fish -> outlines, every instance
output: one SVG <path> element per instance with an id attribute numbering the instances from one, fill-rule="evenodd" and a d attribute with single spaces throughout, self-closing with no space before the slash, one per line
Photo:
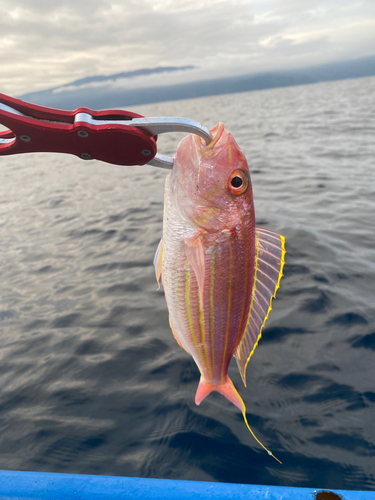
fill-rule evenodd
<path id="1" fill-rule="evenodd" d="M 282 276 L 285 252 L 285 240 L 283 236 L 269 230 L 256 227 L 253 195 L 249 169 L 245 156 L 230 133 L 220 121 L 211 131 L 212 141 L 207 145 L 202 138 L 192 134 L 184 138 L 177 147 L 173 167 L 165 182 L 163 226 L 163 234 L 154 258 L 155 273 L 158 284 L 162 282 L 169 314 L 170 327 L 177 342 L 194 360 L 201 374 L 194 401 L 198 406 L 211 392 L 216 391 L 223 395 L 241 411 L 247 427 L 260 446 L 281 463 L 257 438 L 247 422 L 245 405 L 228 374 L 230 360 L 235 357 L 242 380 L 246 387 L 246 367 L 260 339 Z"/>

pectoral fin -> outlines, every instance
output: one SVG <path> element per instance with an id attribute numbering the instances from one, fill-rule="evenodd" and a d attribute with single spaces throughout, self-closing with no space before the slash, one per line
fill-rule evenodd
<path id="1" fill-rule="evenodd" d="M 159 286 L 158 289 L 160 288 L 160 278 L 162 274 L 163 262 L 164 250 L 164 246 L 163 239 L 161 239 L 158 245 L 155 255 L 153 263 L 154 265 L 157 282 Z"/>
<path id="2" fill-rule="evenodd" d="M 272 308 L 272 300 L 275 296 L 281 279 L 284 264 L 285 248 L 285 240 L 283 236 L 268 230 L 260 228 L 256 228 L 256 252 L 255 271 L 251 302 L 247 324 L 243 336 L 235 354 L 238 368 L 245 386 L 246 386 L 246 368 L 250 358 L 258 344 L 262 331 L 264 325 Z"/>
<path id="3" fill-rule="evenodd" d="M 189 238 L 185 239 L 185 252 L 188 260 L 190 264 L 194 271 L 197 280 L 200 296 L 202 299 L 203 295 L 203 291 L 205 275 L 205 259 L 203 246 L 202 241 L 202 235 L 195 236 L 197 237 Z"/>

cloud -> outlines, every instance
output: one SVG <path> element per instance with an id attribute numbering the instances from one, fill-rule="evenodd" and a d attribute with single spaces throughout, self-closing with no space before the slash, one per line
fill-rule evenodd
<path id="1" fill-rule="evenodd" d="M 14 95 L 63 85 L 83 77 L 98 74 L 111 74 L 148 67 L 198 65 L 200 70 L 189 75 L 198 79 L 289 68 L 371 55 L 375 52 L 375 2 L 370 0 L 230 0 L 67 0 L 60 2 L 45 0 L 0 0 L 0 91 Z M 173 76 L 178 84 L 181 74 Z"/>
<path id="2" fill-rule="evenodd" d="M 206 76 L 206 72 L 201 70 L 200 68 L 188 67 L 189 68 L 157 73 L 137 75 L 128 77 L 109 78 L 98 81 L 92 81 L 81 83 L 75 83 L 53 89 L 52 94 L 60 94 L 66 92 L 74 92 L 80 90 L 101 89 L 106 89 L 106 91 L 145 88 L 157 86 L 163 86 L 172 84 L 182 83 L 190 81 L 196 81 L 202 79 Z"/>

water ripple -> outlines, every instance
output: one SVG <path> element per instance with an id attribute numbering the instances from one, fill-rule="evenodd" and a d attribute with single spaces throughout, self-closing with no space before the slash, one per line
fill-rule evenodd
<path id="1" fill-rule="evenodd" d="M 1 158 L 0 209 L 0 267 L 2 294 L 0 309 L 0 468 L 317 487 L 322 488 L 375 489 L 372 458 L 375 446 L 373 419 L 375 408 L 374 376 L 375 316 L 372 298 L 375 279 L 375 241 L 374 232 L 375 174 L 373 170 L 375 119 L 370 103 L 375 101 L 375 78 L 360 79 L 140 106 L 135 110 L 146 116 L 187 116 L 211 127 L 221 120 L 233 134 L 248 159 L 252 176 L 257 225 L 282 233 L 286 239 L 286 261 L 282 283 L 258 346 L 249 364 L 245 389 L 234 362 L 228 370 L 246 405 L 249 423 L 260 440 L 284 462 L 281 467 L 260 448 L 247 430 L 240 412 L 219 394 L 211 394 L 198 408 L 193 402 L 200 375 L 193 360 L 176 344 L 168 324 L 168 315 L 162 291 L 157 291 L 152 261 L 161 236 L 165 172 L 151 167 L 118 167 L 90 161 L 90 171 L 79 159 L 65 155 L 39 154 Z M 173 156 L 181 134 L 168 134 L 158 138 L 159 150 Z"/>

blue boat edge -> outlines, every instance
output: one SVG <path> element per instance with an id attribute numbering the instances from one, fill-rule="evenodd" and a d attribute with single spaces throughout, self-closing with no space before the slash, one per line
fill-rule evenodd
<path id="1" fill-rule="evenodd" d="M 156 500 L 182 499 L 180 500 L 203 499 L 269 500 L 334 500 L 338 499 L 347 500 L 375 500 L 375 491 L 339 490 L 333 490 L 293 487 L 223 483 L 215 482 L 139 478 L 93 475 L 1 470 L 0 475 L 0 500 L 21 499 L 28 500 L 72 500 L 78 498 L 82 500 L 129 499 L 135 500 L 149 498 Z"/>

